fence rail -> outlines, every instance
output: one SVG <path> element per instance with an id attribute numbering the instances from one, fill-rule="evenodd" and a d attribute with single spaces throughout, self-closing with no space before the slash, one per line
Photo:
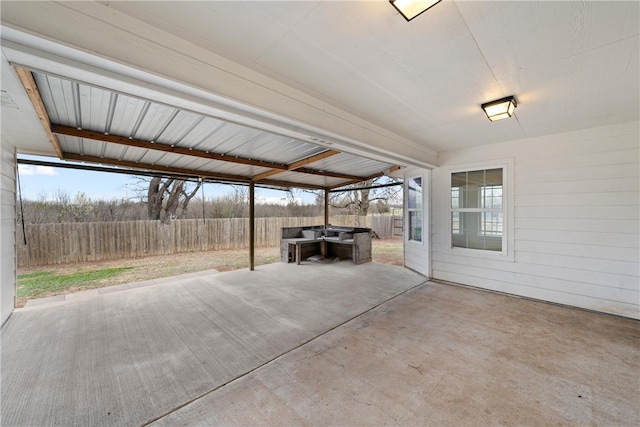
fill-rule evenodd
<path id="1" fill-rule="evenodd" d="M 231 218 L 233 219 L 176 220 L 166 225 L 156 221 L 99 222 L 87 223 L 33 224 L 25 225 L 27 245 L 23 243 L 22 229 L 18 226 L 17 235 L 17 259 L 19 267 L 38 266 L 93 261 L 101 261 L 198 251 L 248 248 L 249 244 L 249 222 L 247 218 Z M 257 218 L 255 225 L 255 239 L 257 247 L 279 246 L 280 228 L 287 227 L 323 224 L 324 217 L 295 217 L 293 218 Z M 372 228 L 380 238 L 393 238 L 393 217 L 387 216 L 361 218 L 360 226 Z M 352 226 L 355 219 L 351 216 L 334 216 L 329 218 L 332 225 Z"/>

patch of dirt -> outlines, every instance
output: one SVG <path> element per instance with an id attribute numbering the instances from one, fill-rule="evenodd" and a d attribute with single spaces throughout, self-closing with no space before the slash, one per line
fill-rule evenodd
<path id="1" fill-rule="evenodd" d="M 372 254 L 373 261 L 380 263 L 402 266 L 404 265 L 403 242 L 402 238 L 394 238 L 396 239 L 373 240 L 372 246 L 373 256 Z"/>
<path id="2" fill-rule="evenodd" d="M 89 289 L 148 280 L 213 269 L 222 272 L 245 268 L 249 268 L 249 253 L 247 248 L 237 250 L 213 251 L 194 252 L 109 261 L 42 266 L 36 267 L 18 267 L 18 274 L 22 274 L 46 271 L 63 275 L 82 271 L 121 267 L 131 267 L 131 269 L 123 272 L 114 277 L 109 278 L 85 287 L 75 286 L 62 291 L 49 293 L 41 297 L 72 293 Z M 375 239 L 372 244 L 374 262 L 403 266 L 403 254 L 402 239 L 391 239 L 379 240 Z M 255 265 L 262 265 L 280 261 L 279 247 L 265 247 L 255 249 Z M 23 298 L 18 300 L 17 307 L 23 307 L 27 300 Z"/>

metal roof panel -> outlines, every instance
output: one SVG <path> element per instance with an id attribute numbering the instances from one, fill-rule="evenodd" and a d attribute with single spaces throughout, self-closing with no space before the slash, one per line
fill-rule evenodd
<path id="1" fill-rule="evenodd" d="M 181 145 L 181 142 L 187 134 L 203 120 L 204 116 L 181 110 L 179 110 L 177 114 L 173 119 L 170 125 L 162 133 L 157 139 L 156 141 L 170 144 Z"/>
<path id="2" fill-rule="evenodd" d="M 137 129 L 133 129 L 132 136 L 135 138 L 150 141 L 156 141 L 164 131 L 170 124 L 179 111 L 178 109 L 155 103 L 150 103 L 148 108 L 143 110 L 138 118 L 139 122 Z"/>
<path id="3" fill-rule="evenodd" d="M 223 127 L 231 125 L 229 123 L 210 117 L 203 116 L 203 119 L 187 134 L 184 137 L 180 143 L 180 145 L 188 148 L 203 150 L 209 150 L 209 141 L 215 138 L 214 134 Z"/>
<path id="4" fill-rule="evenodd" d="M 120 94 L 115 94 L 117 95 L 115 107 L 110 127 L 104 131 L 115 135 L 119 135 L 128 137 L 133 136 L 130 134 L 147 103 L 145 101 L 132 97 Z"/>
<path id="5" fill-rule="evenodd" d="M 34 77 L 46 109 L 51 121 L 57 123 L 69 126 L 77 127 L 75 119 L 75 114 L 73 109 L 71 83 L 70 81 L 51 76 L 34 73 Z"/>
<path id="6" fill-rule="evenodd" d="M 96 159 L 120 161 L 143 165 L 159 166 L 174 170 L 180 169 L 238 176 L 248 178 L 270 171 L 269 167 L 233 162 L 234 157 L 284 165 L 289 165 L 326 151 L 325 147 L 229 122 L 120 93 L 39 73 L 33 73 L 52 124 L 92 131 L 86 135 L 94 139 L 58 135 L 63 153 L 84 155 Z M 368 177 L 389 168 L 390 164 L 347 154 L 339 154 L 305 165 L 308 169 L 354 176 Z M 348 179 L 291 171 L 283 171 L 268 178 L 269 181 L 285 181 L 320 187 L 331 187 L 346 183 Z M 230 161 L 214 160 L 187 154 L 171 152 L 164 149 L 143 148 L 144 141 L 217 154 L 229 156 Z M 100 133 L 125 138 L 108 142 L 100 140 Z M 126 138 L 138 140 L 126 146 Z"/>
<path id="7" fill-rule="evenodd" d="M 97 88 L 85 85 L 77 85 L 77 89 L 73 89 L 74 85 L 72 83 L 72 94 L 78 93 L 79 107 L 80 114 L 77 118 L 80 122 L 75 124 L 84 129 L 98 130 L 104 132 L 107 119 L 109 116 L 109 109 L 111 102 L 111 93 Z"/>

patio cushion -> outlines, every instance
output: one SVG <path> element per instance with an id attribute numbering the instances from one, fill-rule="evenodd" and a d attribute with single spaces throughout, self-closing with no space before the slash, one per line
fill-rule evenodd
<path id="1" fill-rule="evenodd" d="M 319 234 L 317 230 L 302 230 L 302 235 L 304 238 L 313 239 L 317 239 Z"/>

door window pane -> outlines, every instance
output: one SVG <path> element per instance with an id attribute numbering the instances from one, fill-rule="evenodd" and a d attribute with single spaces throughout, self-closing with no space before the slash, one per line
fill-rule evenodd
<path id="1" fill-rule="evenodd" d="M 422 241 L 422 211 L 409 211 L 409 240 Z"/>
<path id="2" fill-rule="evenodd" d="M 422 209 L 422 179 L 423 178 L 419 177 L 409 179 L 408 184 L 408 209 Z"/>
<path id="3" fill-rule="evenodd" d="M 410 240 L 422 242 L 422 214 L 423 206 L 422 177 L 415 177 L 408 180 L 408 188 L 407 195 L 408 199 L 407 204 L 407 211 L 408 209 L 407 217 L 409 225 L 408 230 L 409 231 L 408 238 Z"/>

